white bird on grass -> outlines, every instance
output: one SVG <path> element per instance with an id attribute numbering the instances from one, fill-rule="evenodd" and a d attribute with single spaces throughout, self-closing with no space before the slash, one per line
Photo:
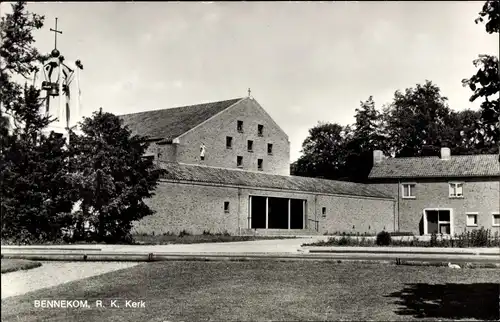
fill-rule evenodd
<path id="1" fill-rule="evenodd" d="M 448 263 L 448 267 L 451 268 L 460 269 L 461 267 L 459 265 L 455 264 Z"/>

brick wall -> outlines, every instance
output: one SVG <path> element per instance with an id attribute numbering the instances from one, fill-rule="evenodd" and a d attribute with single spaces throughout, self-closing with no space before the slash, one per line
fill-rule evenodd
<path id="1" fill-rule="evenodd" d="M 290 174 L 289 160 L 290 154 L 288 137 L 274 122 L 262 108 L 252 99 L 245 99 L 189 132 L 179 137 L 180 141 L 177 150 L 177 161 L 182 163 L 197 164 L 227 168 L 237 168 L 237 156 L 243 156 L 243 165 L 241 169 L 257 171 L 257 159 L 263 159 L 263 172 L 285 175 Z M 202 142 L 206 145 L 205 161 L 200 161 L 200 146 Z M 226 136 L 232 137 L 232 149 L 226 149 Z M 237 120 L 243 121 L 243 134 L 237 131 Z M 253 152 L 247 151 L 247 140 L 253 140 Z M 258 136 L 258 124 L 264 125 L 263 136 Z M 267 154 L 267 143 L 273 144 L 272 155 Z"/>
<path id="2" fill-rule="evenodd" d="M 395 202 L 391 200 L 338 197 L 318 196 L 316 206 L 316 212 L 320 218 L 320 229 L 323 233 L 326 232 L 332 233 L 337 232 L 342 232 L 377 233 L 383 230 L 391 232 L 395 230 L 394 214 Z M 326 216 L 323 218 L 322 207 L 326 208 Z"/>
<path id="3" fill-rule="evenodd" d="M 358 232 L 377 232 L 382 230 L 393 231 L 394 201 L 388 200 L 335 196 L 277 190 L 253 189 L 233 187 L 215 186 L 207 184 L 177 183 L 162 181 L 156 190 L 156 195 L 146 202 L 157 213 L 135 223 L 133 231 L 137 233 L 159 234 L 167 232 L 178 233 L 183 230 L 196 234 L 201 234 L 205 229 L 215 233 L 227 231 L 232 234 L 238 234 L 240 230 L 249 228 L 249 199 L 250 195 L 300 199 L 307 200 L 306 221 L 307 228 L 315 229 L 314 222 L 308 219 L 317 220 L 320 233 L 341 231 Z M 224 204 L 227 200 L 229 204 L 229 213 L 224 212 Z M 322 207 L 326 207 L 326 217 L 321 216 Z"/>
<path id="4" fill-rule="evenodd" d="M 158 234 L 170 232 L 178 234 L 180 231 L 185 230 L 194 234 L 200 234 L 205 230 L 215 233 L 227 231 L 235 235 L 238 231 L 238 189 L 225 187 L 212 187 L 200 185 L 161 182 L 156 189 L 155 196 L 145 201 L 152 209 L 156 211 L 154 215 L 146 217 L 134 224 L 133 232 L 137 233 Z M 230 201 L 229 213 L 224 212 L 224 201 Z"/>
<path id="5" fill-rule="evenodd" d="M 453 221 L 454 233 L 460 233 L 466 230 L 476 229 L 482 227 L 496 231 L 500 231 L 500 227 L 492 227 L 492 213 L 496 212 L 500 212 L 500 182 L 498 178 L 486 178 L 484 179 L 468 179 L 450 180 L 454 182 L 464 182 L 463 191 L 464 197 L 459 199 L 450 198 L 448 180 L 432 180 L 414 179 L 401 181 L 401 183 L 408 182 L 416 183 L 415 190 L 415 199 L 406 199 L 402 198 L 401 186 L 397 183 L 379 183 L 374 185 L 385 190 L 397 199 L 399 194 L 399 217 L 397 213 L 398 207 L 396 204 L 396 218 L 399 218 L 399 229 L 402 231 L 409 231 L 419 234 L 421 233 L 424 208 L 453 208 Z M 467 227 L 466 222 L 466 212 L 478 212 L 478 227 Z"/>

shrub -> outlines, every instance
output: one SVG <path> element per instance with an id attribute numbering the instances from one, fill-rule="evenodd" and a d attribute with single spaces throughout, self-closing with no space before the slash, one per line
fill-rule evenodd
<path id="1" fill-rule="evenodd" d="M 202 234 L 202 235 L 206 236 L 210 236 L 213 234 L 208 230 L 204 230 Z"/>
<path id="2" fill-rule="evenodd" d="M 376 244 L 379 246 L 387 246 L 391 244 L 391 234 L 385 231 L 382 231 L 378 233 L 376 237 Z"/>
<path id="3" fill-rule="evenodd" d="M 484 247 L 488 246 L 490 237 L 490 232 L 489 230 L 485 230 L 483 226 L 478 230 L 473 230 L 471 233 L 471 241 L 470 243 L 472 247 Z"/>
<path id="4" fill-rule="evenodd" d="M 438 242 L 437 238 L 437 234 L 433 232 L 431 235 L 430 242 L 430 247 L 437 247 Z"/>
<path id="5" fill-rule="evenodd" d="M 183 230 L 179 233 L 179 237 L 182 237 L 191 235 L 190 233 L 185 230 Z"/>

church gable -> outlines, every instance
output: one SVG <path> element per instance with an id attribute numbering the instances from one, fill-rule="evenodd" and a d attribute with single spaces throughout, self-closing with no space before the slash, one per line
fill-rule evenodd
<path id="1" fill-rule="evenodd" d="M 225 110 L 178 137 L 177 162 L 229 168 L 238 168 L 243 170 L 260 171 L 289 175 L 289 143 L 287 135 L 253 98 L 245 98 Z M 202 160 L 199 149 L 202 145 L 205 147 Z"/>

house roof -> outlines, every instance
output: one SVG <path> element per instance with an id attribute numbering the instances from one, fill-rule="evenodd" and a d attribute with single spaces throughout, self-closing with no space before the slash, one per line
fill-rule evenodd
<path id="1" fill-rule="evenodd" d="M 241 100 L 240 98 L 221 101 L 173 108 L 149 111 L 127 114 L 119 116 L 132 132 L 133 135 L 138 135 L 155 139 L 162 139 L 171 140 L 181 135 Z"/>
<path id="2" fill-rule="evenodd" d="M 374 165 L 369 175 L 370 179 L 381 178 L 432 178 L 455 177 L 483 177 L 500 176 L 500 167 L 499 156 L 495 154 L 487 154 L 483 155 L 467 155 L 453 156 L 448 160 L 443 160 L 438 157 L 421 157 L 399 158 L 391 158 L 383 160 L 381 163 Z"/>
<path id="3" fill-rule="evenodd" d="M 288 176 L 234 169 L 220 168 L 196 165 L 192 165 L 177 163 L 162 163 L 162 167 L 167 171 L 163 178 L 167 180 L 201 182 L 219 184 L 266 188 L 310 192 L 345 195 L 391 199 L 393 198 L 376 188 L 368 185 L 355 183 L 314 178 L 294 176 Z"/>

